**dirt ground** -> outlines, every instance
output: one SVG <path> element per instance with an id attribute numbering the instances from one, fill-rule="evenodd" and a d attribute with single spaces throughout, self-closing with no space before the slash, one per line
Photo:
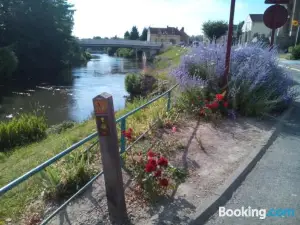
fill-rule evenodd
<path id="1" fill-rule="evenodd" d="M 272 133 L 273 129 L 273 125 L 250 119 L 239 119 L 234 121 L 224 121 L 216 127 L 209 123 L 194 121 L 185 122 L 183 126 L 178 127 L 177 132 L 165 132 L 161 138 L 170 141 L 180 141 L 182 149 L 176 151 L 176 153 L 172 158 L 171 163 L 176 166 L 187 169 L 189 173 L 189 175 L 185 182 L 179 185 L 175 191 L 167 198 L 151 206 L 142 200 L 135 194 L 133 182 L 125 171 L 123 171 L 123 177 L 126 194 L 127 210 L 131 224 L 141 224 L 145 225 L 156 224 L 162 225 L 167 224 L 188 224 L 191 220 L 196 208 L 200 205 L 208 198 L 214 195 L 216 190 L 232 173 L 254 149 L 261 148 L 266 144 Z M 85 193 L 57 215 L 49 224 L 62 225 L 66 224 L 79 225 L 79 224 L 90 225 L 110 224 L 108 215 L 103 177 L 100 177 Z"/>

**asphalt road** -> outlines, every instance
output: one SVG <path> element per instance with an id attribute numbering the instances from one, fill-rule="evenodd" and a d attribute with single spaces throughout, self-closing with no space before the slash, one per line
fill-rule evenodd
<path id="1" fill-rule="evenodd" d="M 240 209 L 244 206 L 246 208 L 250 207 L 253 209 L 267 209 L 266 211 L 273 208 L 276 210 L 285 208 L 294 209 L 295 216 L 275 217 L 266 217 L 264 220 L 257 217 L 220 217 L 218 211 L 205 225 L 217 225 L 221 224 L 228 225 L 256 225 L 260 224 L 265 225 L 300 225 L 300 99 L 295 105 L 288 119 L 286 120 L 277 137 L 264 155 L 224 207 L 227 209 Z M 294 68 L 291 71 L 295 80 L 300 83 L 300 61 L 285 63 L 284 65 Z M 244 216 L 248 216 L 246 213 Z"/>

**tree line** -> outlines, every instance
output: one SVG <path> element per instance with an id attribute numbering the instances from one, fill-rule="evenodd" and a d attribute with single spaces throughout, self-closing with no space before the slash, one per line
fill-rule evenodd
<path id="1" fill-rule="evenodd" d="M 57 0 L 53 1 L 47 0 L 1 0 L 0 5 L 0 80 L 3 81 L 17 78 L 21 79 L 47 79 L 56 75 L 58 71 L 64 68 L 73 66 L 87 61 L 90 56 L 86 53 L 82 51 L 77 43 L 76 38 L 72 36 L 74 10 L 72 5 L 65 0 Z"/>
<path id="2" fill-rule="evenodd" d="M 110 47 L 108 48 L 102 49 L 107 52 L 107 54 L 111 56 L 116 55 L 117 55 L 121 57 L 130 58 L 134 58 L 135 56 L 135 49 L 125 48 Z M 123 38 L 127 40 L 135 40 L 146 41 L 147 39 L 148 28 L 144 28 L 141 34 L 140 36 L 140 34 L 137 27 L 135 26 L 133 26 L 131 30 L 125 32 Z M 102 38 L 100 36 L 96 36 L 92 38 L 95 39 L 109 39 L 108 37 Z M 115 34 L 115 36 L 110 39 L 122 39 L 116 36 Z"/>

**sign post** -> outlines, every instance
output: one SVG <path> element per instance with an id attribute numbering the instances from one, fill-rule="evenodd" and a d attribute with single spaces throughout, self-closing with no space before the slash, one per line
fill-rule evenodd
<path id="1" fill-rule="evenodd" d="M 299 22 L 297 20 L 293 20 L 292 22 L 292 26 L 296 26 L 297 27 L 297 31 L 295 39 L 295 48 L 296 46 L 298 41 L 299 31 L 300 25 L 299 27 Z"/>
<path id="2" fill-rule="evenodd" d="M 287 9 L 283 6 L 278 4 L 274 5 L 273 5 L 266 9 L 266 10 L 263 16 L 264 24 L 269 28 L 272 30 L 270 47 L 272 50 L 274 43 L 275 35 L 275 31 L 276 29 L 281 27 L 287 22 L 288 18 L 288 13 Z"/>
<path id="3" fill-rule="evenodd" d="M 127 219 L 127 215 L 124 192 L 123 181 L 121 167 L 121 163 L 118 144 L 118 139 L 115 119 L 113 103 L 113 99 L 111 95 L 107 93 L 102 93 L 93 99 L 94 110 L 99 137 L 102 161 L 104 176 L 106 191 L 108 209 L 111 221 L 118 224 L 123 224 Z"/>

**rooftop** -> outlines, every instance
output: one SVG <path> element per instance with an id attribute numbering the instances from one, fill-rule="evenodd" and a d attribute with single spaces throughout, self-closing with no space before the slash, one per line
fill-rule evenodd
<path id="1" fill-rule="evenodd" d="M 252 21 L 255 22 L 263 22 L 263 14 L 249 14 Z"/>

